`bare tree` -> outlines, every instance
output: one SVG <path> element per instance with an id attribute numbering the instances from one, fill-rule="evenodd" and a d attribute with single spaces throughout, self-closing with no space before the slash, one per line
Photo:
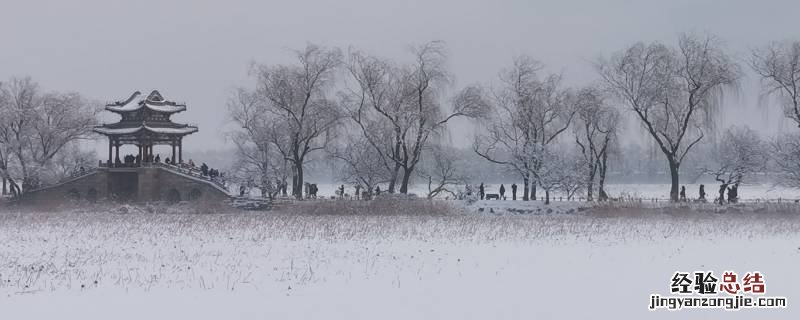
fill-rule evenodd
<path id="1" fill-rule="evenodd" d="M 324 149 L 330 139 L 330 135 L 343 116 L 335 102 L 327 97 L 328 91 L 333 86 L 335 71 L 341 61 L 342 56 L 339 50 L 324 48 L 309 44 L 304 50 L 294 52 L 299 63 L 295 65 L 255 65 L 252 71 L 256 78 L 255 109 L 264 115 L 258 117 L 259 125 L 266 133 L 265 138 L 285 160 L 289 161 L 292 167 L 293 175 L 292 195 L 299 199 L 303 199 L 304 165 L 310 152 Z"/>
<path id="2" fill-rule="evenodd" d="M 761 49 L 753 50 L 750 64 L 754 71 L 760 76 L 763 89 L 766 95 L 777 95 L 781 100 L 785 116 L 793 120 L 800 128 L 800 41 L 796 41 L 774 42 Z"/>
<path id="3" fill-rule="evenodd" d="M 767 152 L 764 147 L 764 142 L 759 138 L 758 133 L 746 126 L 731 126 L 724 133 L 716 148 L 712 153 L 712 158 L 715 164 L 713 168 L 705 168 L 704 172 L 710 175 L 725 187 L 729 185 L 738 185 L 744 181 L 751 175 L 765 168 L 768 159 Z"/>
<path id="4" fill-rule="evenodd" d="M 0 120 L 0 148 L 4 153 L 0 167 L 2 175 L 10 182 L 12 192 L 17 195 L 42 186 L 41 173 L 46 172 L 52 164 L 51 160 L 67 145 L 75 141 L 88 138 L 93 127 L 97 122 L 96 115 L 99 109 L 80 95 L 76 93 L 43 92 L 38 85 L 29 78 L 13 78 L 8 82 L 0 85 L 1 104 L 0 113 L 4 116 Z M 20 170 L 16 175 L 22 179 L 21 188 L 13 178 L 9 170 L 12 160 Z"/>
<path id="5" fill-rule="evenodd" d="M 607 196 L 604 190 L 605 177 L 607 170 L 607 162 L 608 154 L 611 150 L 611 146 L 616 140 L 620 117 L 619 113 L 615 108 L 608 106 L 602 93 L 599 88 L 589 86 L 578 90 L 575 99 L 576 118 L 574 124 L 575 139 L 583 157 L 583 162 L 586 166 L 585 186 L 587 190 L 587 200 L 593 200 L 595 179 L 599 172 L 599 181 L 598 190 L 600 200 L 605 200 Z"/>
<path id="6" fill-rule="evenodd" d="M 551 192 L 558 190 L 563 191 L 569 200 L 580 189 L 584 188 L 586 183 L 585 179 L 587 167 L 583 158 L 576 154 L 560 150 L 545 149 L 539 155 L 541 158 L 541 166 L 534 173 L 537 182 L 545 192 L 545 204 L 549 204 Z"/>
<path id="7" fill-rule="evenodd" d="M 52 159 L 52 165 L 48 166 L 48 170 L 44 172 L 46 180 L 57 181 L 81 173 L 97 165 L 96 158 L 96 152 L 82 148 L 78 142 L 73 142 L 68 144 L 58 153 Z"/>
<path id="8" fill-rule="evenodd" d="M 596 68 L 609 90 L 628 105 L 665 156 L 668 162 L 671 178 L 670 198 L 674 201 L 678 201 L 679 172 L 680 166 L 686 155 L 704 137 L 704 130 L 713 124 L 714 116 L 725 89 L 736 85 L 741 73 L 737 64 L 725 53 L 719 40 L 713 36 L 700 37 L 690 34 L 684 34 L 679 37 L 678 47 L 674 49 L 659 43 L 646 44 L 638 43 L 615 55 L 610 60 L 597 62 Z"/>
<path id="9" fill-rule="evenodd" d="M 282 184 L 287 184 L 288 171 L 286 160 L 273 144 L 275 140 L 271 136 L 282 134 L 275 129 L 274 121 L 280 121 L 271 116 L 262 109 L 257 95 L 239 87 L 234 93 L 227 103 L 229 117 L 237 128 L 227 135 L 235 146 L 235 161 L 231 169 L 234 174 L 232 178 L 240 184 L 257 186 L 261 191 L 262 196 L 274 198 L 278 191 L 283 190 Z"/>
<path id="10" fill-rule="evenodd" d="M 493 163 L 506 166 L 518 174 L 523 181 L 523 200 L 529 200 L 529 187 L 533 190 L 532 198 L 536 199 L 535 190 L 535 176 L 542 165 L 542 154 L 555 139 L 570 127 L 574 112 L 569 106 L 569 92 L 561 88 L 561 75 L 551 75 L 541 80 L 538 75 L 543 66 L 537 61 L 527 56 L 515 58 L 512 68 L 500 73 L 501 86 L 491 91 L 484 99 L 491 109 L 484 118 L 486 130 L 476 135 L 473 150 L 480 156 Z"/>
<path id="11" fill-rule="evenodd" d="M 454 197 L 457 196 L 455 192 L 451 190 L 453 186 L 466 183 L 465 175 L 461 168 L 460 162 L 457 155 L 453 149 L 438 145 L 432 147 L 428 154 L 430 155 L 427 160 L 423 161 L 422 167 L 417 174 L 427 182 L 427 199 L 432 199 L 443 193 L 448 193 Z"/>
<path id="12" fill-rule="evenodd" d="M 402 69 L 388 60 L 366 55 L 357 51 L 352 51 L 349 56 L 347 67 L 355 86 L 341 93 L 343 104 L 347 110 L 350 117 L 375 154 L 379 157 L 379 163 L 383 165 L 388 177 L 388 193 L 394 193 L 396 189 L 396 183 L 401 168 L 402 158 L 401 147 L 405 125 L 403 119 L 407 110 L 411 97 L 406 86 L 405 75 Z"/>
<path id="13" fill-rule="evenodd" d="M 413 48 L 414 61 L 411 65 L 397 66 L 388 61 L 366 56 L 357 52 L 351 54 L 349 69 L 357 87 L 343 94 L 352 119 L 356 122 L 372 147 L 379 154 L 386 169 L 391 172 L 390 191 L 393 191 L 397 180 L 400 181 L 399 193 L 407 193 L 410 180 L 431 138 L 443 134 L 449 121 L 458 117 L 475 117 L 485 112 L 480 99 L 473 99 L 474 91 L 468 88 L 458 93 L 452 101 L 450 110 L 445 112 L 443 95 L 452 83 L 452 77 L 446 66 L 447 57 L 443 41 L 434 41 Z"/>
<path id="14" fill-rule="evenodd" d="M 774 167 L 774 170 L 778 176 L 777 184 L 787 187 L 794 188 L 800 188 L 800 134 L 796 133 L 791 133 L 778 136 L 770 143 L 771 155 L 772 159 L 771 163 Z"/>
<path id="15" fill-rule="evenodd" d="M 371 198 L 373 191 L 378 184 L 387 182 L 392 178 L 384 166 L 383 160 L 379 154 L 375 152 L 365 136 L 359 135 L 351 135 L 338 146 L 331 151 L 331 156 L 343 163 L 343 167 L 338 172 L 338 179 L 345 183 L 358 186 L 361 190 L 365 191 L 367 195 L 365 199 Z"/>

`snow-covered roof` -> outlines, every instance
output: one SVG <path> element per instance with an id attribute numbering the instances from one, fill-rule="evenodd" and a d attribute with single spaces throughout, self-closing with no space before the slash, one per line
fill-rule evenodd
<path id="1" fill-rule="evenodd" d="M 141 91 L 136 91 L 126 100 L 107 104 L 105 108 L 106 110 L 114 112 L 126 112 L 135 111 L 144 108 L 159 112 L 172 113 L 184 111 L 186 110 L 185 104 L 180 104 L 170 101 L 164 100 L 160 93 L 156 90 L 153 90 L 145 99 L 136 99 L 141 95 Z"/>
<path id="2" fill-rule="evenodd" d="M 172 134 L 185 135 L 193 133 L 198 131 L 198 128 L 194 126 L 189 126 L 173 128 L 165 127 L 152 127 L 145 125 L 131 128 L 110 128 L 102 126 L 95 127 L 94 130 L 95 132 L 106 135 L 119 135 L 132 134 L 137 133 L 143 130 L 148 131 L 153 133 L 166 134 Z"/>

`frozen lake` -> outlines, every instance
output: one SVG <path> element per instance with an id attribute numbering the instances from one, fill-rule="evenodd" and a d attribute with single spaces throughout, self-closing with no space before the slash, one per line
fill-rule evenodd
<path id="1" fill-rule="evenodd" d="M 98 208 L 45 212 L 0 212 L 0 307 L 4 319 L 226 319 L 249 318 L 297 319 L 586 319 L 611 316 L 618 319 L 799 318 L 798 309 L 790 306 L 800 298 L 800 279 L 795 270 L 800 261 L 800 217 L 795 214 L 624 214 L 601 217 L 579 214 L 506 216 L 463 215 L 428 216 L 356 215 L 312 215 L 272 213 L 203 214 L 115 213 Z M 725 270 L 763 272 L 769 295 L 788 297 L 790 308 L 777 310 L 685 310 L 677 312 L 647 310 L 650 293 L 668 294 L 672 273 L 679 271 L 711 270 L 719 274 Z"/>

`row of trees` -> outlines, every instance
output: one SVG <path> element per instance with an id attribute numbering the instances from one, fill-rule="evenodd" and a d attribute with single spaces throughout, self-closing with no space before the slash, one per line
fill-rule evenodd
<path id="1" fill-rule="evenodd" d="M 474 85 L 455 90 L 443 42 L 432 42 L 412 48 L 410 63 L 400 63 L 352 49 L 347 52 L 310 45 L 296 53 L 296 65 L 254 65 L 251 72 L 255 79 L 255 88 L 237 90 L 228 104 L 231 116 L 237 127 L 231 134 L 239 155 L 237 169 L 242 177 L 258 177 L 263 188 L 270 189 L 274 181 L 286 182 L 292 176 L 292 195 L 301 199 L 305 165 L 316 151 L 326 152 L 329 158 L 342 163 L 339 178 L 344 182 L 360 185 L 367 191 L 379 184 L 388 184 L 388 192 L 406 193 L 414 176 L 427 180 L 430 197 L 446 191 L 449 184 L 462 183 L 466 176 L 453 164 L 459 159 L 442 143 L 448 123 L 459 117 L 472 119 L 478 128 L 472 148 L 476 154 L 515 173 L 523 183 L 522 200 L 537 198 L 537 189 L 544 190 L 546 200 L 556 188 L 570 196 L 583 189 L 588 199 L 606 199 L 605 182 L 609 158 L 618 148 L 619 131 L 624 116 L 631 115 L 666 159 L 671 178 L 670 198 L 678 200 L 681 166 L 694 147 L 716 130 L 715 123 L 724 105 L 723 98 L 730 90 L 736 90 L 743 75 L 740 64 L 725 49 L 721 41 L 713 35 L 682 34 L 674 46 L 656 42 L 634 44 L 593 64 L 600 79 L 594 84 L 578 88 L 565 87 L 561 74 L 547 74 L 542 64 L 530 56 L 518 56 L 493 85 Z M 715 166 L 702 169 L 724 184 L 739 184 L 747 172 L 752 172 L 771 154 L 787 183 L 798 173 L 798 139 L 793 136 L 774 141 L 768 153 L 755 132 L 746 128 L 731 128 L 724 133 L 716 151 Z M 765 95 L 778 97 L 787 117 L 800 124 L 800 41 L 777 43 L 753 51 L 748 64 L 762 80 Z"/>
<path id="2" fill-rule="evenodd" d="M 62 175 L 94 161 L 94 156 L 78 148 L 77 141 L 90 137 L 91 129 L 97 123 L 95 105 L 77 93 L 47 92 L 29 78 L 13 78 L 8 81 L 0 83 L 0 177 L 2 177 L 2 192 L 20 196 L 24 191 L 37 188 L 46 181 Z"/>
<path id="3" fill-rule="evenodd" d="M 270 189 L 273 181 L 287 180 L 287 168 L 292 177 L 292 195 L 301 199 L 304 180 L 304 166 L 313 152 L 325 150 L 334 158 L 344 163 L 340 178 L 344 181 L 360 185 L 371 192 L 378 183 L 388 183 L 388 192 L 406 193 L 425 151 L 446 158 L 444 153 L 436 153 L 431 141 L 444 134 L 448 122 L 457 117 L 478 117 L 484 110 L 469 88 L 448 99 L 444 96 L 452 85 L 452 76 L 446 67 L 446 53 L 442 42 L 431 42 L 412 49 L 413 63 L 400 64 L 351 49 L 346 56 L 339 50 L 309 45 L 302 51 L 296 51 L 297 65 L 255 65 L 251 71 L 256 79 L 256 89 L 238 89 L 228 106 L 230 114 L 238 129 L 231 133 L 240 155 L 237 171 L 245 177 L 257 172 L 263 188 Z M 337 76 L 343 77 L 336 94 L 332 94 Z M 445 173 L 443 179 L 450 181 L 454 177 L 449 170 L 438 170 Z M 445 190 L 443 185 L 431 191 L 434 195 Z"/>

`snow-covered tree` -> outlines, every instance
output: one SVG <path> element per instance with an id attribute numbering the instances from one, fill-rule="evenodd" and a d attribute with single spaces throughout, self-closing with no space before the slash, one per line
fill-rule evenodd
<path id="1" fill-rule="evenodd" d="M 587 167 L 583 158 L 575 153 L 555 149 L 546 149 L 539 153 L 541 157 L 541 165 L 534 175 L 537 183 L 545 192 L 545 204 L 549 204 L 551 192 L 558 190 L 563 191 L 569 200 L 579 190 L 585 187 L 586 183 L 586 174 Z"/>
<path id="2" fill-rule="evenodd" d="M 529 200 L 529 190 L 533 191 L 531 197 L 535 199 L 535 177 L 542 164 L 542 153 L 569 127 L 575 112 L 569 106 L 569 92 L 562 88 L 560 75 L 553 74 L 543 77 L 539 75 L 542 64 L 530 57 L 522 56 L 515 59 L 511 68 L 500 73 L 500 81 L 501 85 L 486 93 L 484 99 L 492 110 L 484 117 L 481 130 L 475 137 L 473 149 L 478 155 L 493 163 L 503 165 L 517 173 L 523 181 L 523 200 Z"/>
<path id="3" fill-rule="evenodd" d="M 355 84 L 341 94 L 351 117 L 390 173 L 389 192 L 393 192 L 397 181 L 400 181 L 399 193 L 407 193 L 410 180 L 432 138 L 444 134 L 448 121 L 460 117 L 475 117 L 483 114 L 484 109 L 480 99 L 473 99 L 475 92 L 468 88 L 456 94 L 447 110 L 444 97 L 447 90 L 452 84 L 452 76 L 446 66 L 447 55 L 443 42 L 435 41 L 412 48 L 413 64 L 399 65 L 387 60 L 368 56 L 359 52 L 353 52 L 350 56 L 348 67 L 352 79 Z"/>
<path id="4" fill-rule="evenodd" d="M 791 133 L 778 136 L 774 139 L 770 145 L 771 148 L 772 164 L 778 175 L 777 184 L 792 188 L 800 188 L 800 133 Z"/>
<path id="5" fill-rule="evenodd" d="M 759 137 L 758 133 L 746 126 L 732 126 L 725 130 L 721 139 L 712 153 L 712 159 L 716 166 L 710 168 L 706 168 L 705 172 L 723 185 L 738 185 L 745 181 L 749 176 L 766 168 L 768 156 L 764 141 Z"/>
<path id="6" fill-rule="evenodd" d="M 704 137 L 704 133 L 713 123 L 725 89 L 736 85 L 741 75 L 739 66 L 724 50 L 720 40 L 710 35 L 703 37 L 691 34 L 684 34 L 679 37 L 678 46 L 674 48 L 657 42 L 649 44 L 637 43 L 605 60 L 598 61 L 596 68 L 608 90 L 625 103 L 638 119 L 644 129 L 656 143 L 667 160 L 671 177 L 670 199 L 678 202 L 679 174 L 680 166 L 689 151 Z"/>
<path id="7" fill-rule="evenodd" d="M 800 128 L 800 40 L 793 41 L 774 42 L 761 49 L 753 50 L 750 64 L 754 71 L 758 74 L 761 79 L 762 87 L 766 95 L 778 96 L 782 105 L 785 116 L 793 120 Z"/>
<path id="8" fill-rule="evenodd" d="M 227 104 L 229 117 L 235 126 L 234 130 L 228 133 L 228 137 L 233 143 L 235 147 L 234 162 L 230 172 L 234 175 L 227 177 L 241 185 L 249 185 L 260 189 L 262 196 L 273 198 L 277 193 L 286 188 L 281 188 L 284 184 L 288 185 L 287 180 L 290 171 L 288 161 L 273 144 L 281 140 L 273 139 L 272 135 L 282 135 L 282 126 L 276 124 L 277 119 L 271 117 L 261 109 L 257 95 L 239 87 L 232 95 Z M 286 144 L 283 148 L 289 148 Z"/>
<path id="9" fill-rule="evenodd" d="M 387 171 L 381 157 L 363 135 L 348 135 L 346 139 L 339 142 L 337 146 L 330 149 L 330 155 L 335 159 L 342 163 L 342 167 L 338 170 L 337 179 L 342 182 L 352 185 L 360 186 L 360 190 L 366 191 L 369 198 L 377 185 L 391 180 L 390 171 Z"/>
<path id="10" fill-rule="evenodd" d="M 467 180 L 463 168 L 462 162 L 459 160 L 458 155 L 454 149 L 444 146 L 438 145 L 432 147 L 427 154 L 427 158 L 423 160 L 422 167 L 418 170 L 418 174 L 427 184 L 427 198 L 432 199 L 443 193 L 447 193 L 455 197 L 457 193 L 452 189 L 457 185 L 464 184 Z"/>
<path id="11" fill-rule="evenodd" d="M 42 174 L 52 169 L 53 159 L 63 151 L 64 147 L 76 141 L 89 138 L 91 134 L 91 130 L 97 123 L 96 115 L 98 111 L 97 105 L 89 101 L 77 93 L 45 92 L 29 78 L 13 78 L 7 82 L 0 84 L 0 154 L 0 174 L 9 181 L 12 194 L 20 195 L 28 190 L 38 188 L 44 183 Z M 21 186 L 13 177 L 22 178 Z"/>
<path id="12" fill-rule="evenodd" d="M 310 44 L 303 50 L 294 52 L 298 63 L 289 65 L 254 65 L 252 72 L 256 79 L 255 91 L 246 94 L 252 95 L 252 107 L 258 116 L 253 118 L 258 122 L 255 126 L 264 131 L 254 143 L 258 146 L 260 152 L 265 152 L 267 144 L 284 159 L 290 163 L 293 174 L 292 195 L 299 199 L 303 198 L 304 166 L 309 158 L 309 154 L 325 148 L 333 131 L 343 116 L 336 102 L 328 97 L 328 92 L 334 84 L 335 71 L 341 62 L 342 54 L 338 49 L 328 49 Z"/>
<path id="13" fill-rule="evenodd" d="M 618 127 L 620 122 L 620 114 L 616 109 L 606 104 L 604 95 L 599 88 L 588 86 L 577 91 L 574 102 L 576 113 L 574 124 L 574 132 L 576 141 L 586 166 L 585 186 L 587 191 L 587 197 L 589 201 L 593 200 L 594 193 L 595 179 L 599 177 L 598 190 L 600 200 L 605 200 L 607 196 L 604 189 L 608 155 L 613 150 L 612 145 L 616 143 Z"/>

